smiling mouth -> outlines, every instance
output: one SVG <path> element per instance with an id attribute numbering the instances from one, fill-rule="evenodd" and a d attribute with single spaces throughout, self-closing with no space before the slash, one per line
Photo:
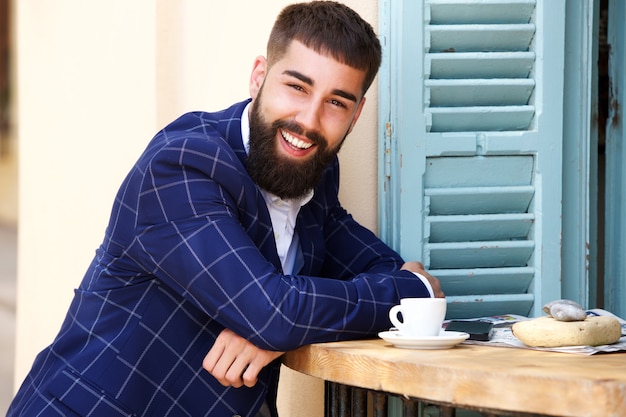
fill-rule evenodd
<path id="1" fill-rule="evenodd" d="M 305 141 L 294 136 L 286 131 L 281 129 L 280 132 L 284 140 L 294 148 L 300 150 L 306 150 L 312 147 L 315 143 Z"/>

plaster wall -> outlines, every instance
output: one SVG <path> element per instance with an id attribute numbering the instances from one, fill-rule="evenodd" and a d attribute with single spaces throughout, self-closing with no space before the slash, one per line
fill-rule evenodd
<path id="1" fill-rule="evenodd" d="M 129 2 L 125 0 L 86 2 L 79 0 L 57 0 L 53 2 L 16 2 L 17 114 L 17 132 L 19 147 L 19 217 L 17 317 L 15 388 L 22 381 L 37 353 L 54 339 L 64 317 L 73 293 L 101 241 L 115 193 L 124 176 L 156 131 L 183 112 L 195 110 L 217 110 L 248 97 L 248 80 L 254 58 L 265 53 L 265 43 L 275 16 L 289 2 L 282 0 L 237 0 L 228 2 L 199 0 L 172 2 L 165 0 Z M 377 122 L 376 113 L 377 91 L 375 83 L 367 97 L 368 101 L 360 120 L 340 154 L 342 166 L 341 198 L 345 207 L 363 224 L 375 230 L 377 217 Z M 322 382 L 286 370 L 281 381 L 280 405 L 283 416 L 321 415 Z M 378 0 L 345 0 L 376 27 Z"/>

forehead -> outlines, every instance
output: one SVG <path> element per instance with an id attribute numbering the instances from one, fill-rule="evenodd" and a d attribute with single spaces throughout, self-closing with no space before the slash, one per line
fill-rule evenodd
<path id="1" fill-rule="evenodd" d="M 363 94 L 363 85 L 366 74 L 364 70 L 357 69 L 340 62 L 331 56 L 326 54 L 321 54 L 299 42 L 294 40 L 290 44 L 285 54 L 277 61 L 272 66 L 271 71 L 274 76 L 287 76 L 291 73 L 296 72 L 303 75 L 312 81 L 313 86 L 323 90 L 346 91 L 353 95 L 359 100 Z"/>

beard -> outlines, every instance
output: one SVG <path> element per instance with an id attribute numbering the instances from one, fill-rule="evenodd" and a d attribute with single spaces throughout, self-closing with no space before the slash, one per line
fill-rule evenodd
<path id="1" fill-rule="evenodd" d="M 261 92 L 259 94 L 252 104 L 250 115 L 250 128 L 249 153 L 246 165 L 247 171 L 255 183 L 263 189 L 283 199 L 296 199 L 305 195 L 317 185 L 324 171 L 335 158 L 345 139 L 346 134 L 336 149 L 329 149 L 326 138 L 314 132 L 306 132 L 298 123 L 281 120 L 277 120 L 271 123 L 266 121 L 260 112 Z M 277 149 L 276 138 L 280 129 L 290 131 L 305 137 L 314 143 L 317 148 L 311 158 L 300 160 L 280 155 Z"/>

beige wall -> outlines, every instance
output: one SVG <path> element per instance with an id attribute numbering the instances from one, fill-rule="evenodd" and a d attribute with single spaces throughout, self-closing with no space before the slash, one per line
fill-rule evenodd
<path id="1" fill-rule="evenodd" d="M 16 384 L 21 383 L 37 352 L 50 342 L 57 332 L 76 287 L 101 240 L 116 189 L 128 170 L 156 130 L 181 113 L 190 110 L 217 110 L 248 96 L 248 79 L 254 58 L 265 53 L 265 42 L 275 15 L 289 0 L 238 0 L 232 1 L 184 0 L 177 2 L 112 0 L 92 2 L 81 0 L 56 0 L 52 2 L 16 1 L 19 164 L 19 216 Z M 375 85 L 368 95 L 368 102 L 359 123 L 341 152 L 342 168 L 341 197 L 345 206 L 365 225 L 376 228 L 376 89 Z M 310 415 L 319 415 L 321 385 L 288 372 L 284 379 L 280 403 L 284 416 L 304 417 L 303 409 L 315 408 Z M 378 0 L 345 0 L 376 27 Z"/>

